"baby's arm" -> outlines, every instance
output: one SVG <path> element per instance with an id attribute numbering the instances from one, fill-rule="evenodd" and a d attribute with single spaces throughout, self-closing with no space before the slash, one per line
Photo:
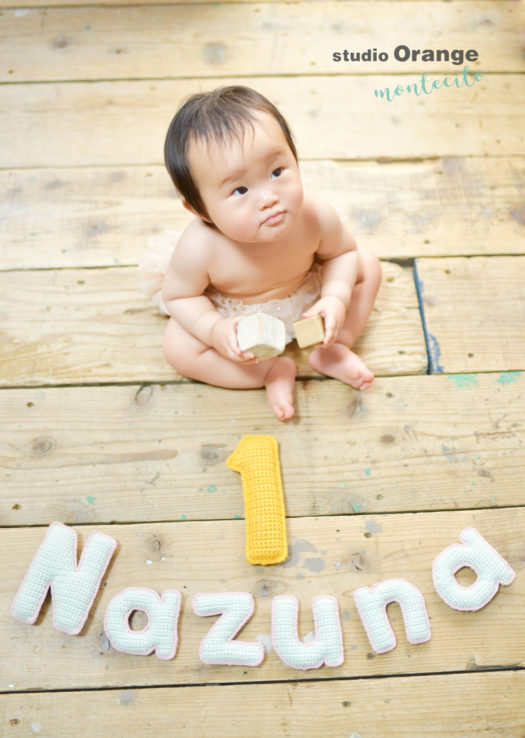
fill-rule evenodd
<path id="1" fill-rule="evenodd" d="M 317 205 L 319 223 L 321 231 L 321 238 L 316 255 L 322 266 L 322 278 L 321 297 L 303 316 L 308 317 L 317 314 L 322 314 L 325 325 L 325 338 L 323 342 L 326 346 L 335 341 L 344 321 L 358 273 L 358 253 L 356 243 L 351 233 L 342 222 L 335 210 L 327 204 L 323 203 Z"/>
<path id="2" fill-rule="evenodd" d="M 249 363 L 255 360 L 252 354 L 241 352 L 237 344 L 236 325 L 241 317 L 225 318 L 218 313 L 213 304 L 204 293 L 209 284 L 208 266 L 210 258 L 207 244 L 195 238 L 195 234 L 185 232 L 179 240 L 172 256 L 163 284 L 162 296 L 169 313 L 185 330 L 207 346 L 215 348 L 219 353 L 229 359 Z"/>

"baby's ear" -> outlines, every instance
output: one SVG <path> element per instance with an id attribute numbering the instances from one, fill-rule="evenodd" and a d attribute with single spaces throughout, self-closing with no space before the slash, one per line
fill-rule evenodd
<path id="1" fill-rule="evenodd" d="M 213 222 L 207 217 L 198 212 L 187 200 L 182 200 L 183 206 L 187 210 L 193 215 L 209 225 L 213 226 Z"/>
<path id="2" fill-rule="evenodd" d="M 187 200 L 183 199 L 182 202 L 184 208 L 194 215 L 198 217 L 201 217 L 197 211 L 195 209 Z"/>
<path id="3" fill-rule="evenodd" d="M 213 226 L 213 221 L 207 216 L 203 215 L 191 205 L 187 200 L 183 200 L 182 203 L 188 212 L 195 216 L 195 217 L 200 219 L 203 223 L 207 223 L 209 226 Z"/>

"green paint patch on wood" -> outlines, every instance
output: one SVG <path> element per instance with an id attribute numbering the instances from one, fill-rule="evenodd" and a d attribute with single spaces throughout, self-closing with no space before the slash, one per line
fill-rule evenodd
<path id="1" fill-rule="evenodd" d="M 520 371 L 513 371 L 509 372 L 501 372 L 496 382 L 502 386 L 515 383 L 521 378 L 522 372 Z"/>
<path id="2" fill-rule="evenodd" d="M 454 375 L 449 375 L 449 379 L 454 383 L 457 388 L 472 388 L 478 386 L 478 377 L 474 374 L 452 374 Z"/>

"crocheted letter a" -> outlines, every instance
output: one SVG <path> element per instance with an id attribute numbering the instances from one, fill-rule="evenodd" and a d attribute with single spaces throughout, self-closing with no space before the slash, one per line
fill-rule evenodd
<path id="1" fill-rule="evenodd" d="M 116 650 L 134 655 L 148 655 L 154 651 L 159 659 L 169 660 L 175 657 L 178 643 L 177 628 L 182 595 L 176 590 L 165 590 L 160 597 L 155 590 L 131 587 L 122 591 L 111 600 L 106 611 L 104 623 L 104 630 L 111 644 Z M 133 630 L 130 626 L 130 618 L 134 611 L 142 611 L 148 616 L 148 625 L 142 630 Z"/>
<path id="2" fill-rule="evenodd" d="M 386 608 L 391 602 L 397 602 L 401 607 L 407 639 L 411 644 L 419 644 L 431 639 L 431 631 L 423 595 L 417 587 L 403 579 L 391 579 L 380 582 L 372 587 L 362 587 L 354 592 L 354 598 L 358 611 L 372 647 L 376 653 L 384 653 L 396 648 L 396 638 L 387 615 Z"/>
<path id="3" fill-rule="evenodd" d="M 36 620 L 49 589 L 51 589 L 54 628 L 74 636 L 78 634 L 82 629 L 99 588 L 101 580 L 117 545 L 115 540 L 109 536 L 96 532 L 91 533 L 86 543 L 80 561 L 77 566 L 77 535 L 74 530 L 58 522 L 54 522 L 49 527 L 44 540 L 38 550 L 12 603 L 11 612 L 14 618 L 32 625 Z"/>
<path id="4" fill-rule="evenodd" d="M 470 527 L 463 530 L 459 536 L 462 543 L 449 546 L 436 557 L 433 564 L 433 576 L 434 586 L 438 594 L 451 608 L 463 611 L 475 611 L 481 609 L 497 594 L 500 584 L 509 585 L 515 577 L 515 572 L 508 563 L 483 537 L 476 529 Z M 461 569 L 466 567 L 472 569 L 477 575 L 476 581 L 468 587 L 462 586 L 454 575 Z"/>

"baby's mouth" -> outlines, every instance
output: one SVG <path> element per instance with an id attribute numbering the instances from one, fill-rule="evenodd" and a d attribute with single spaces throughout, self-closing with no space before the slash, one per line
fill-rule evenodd
<path id="1" fill-rule="evenodd" d="M 276 225 L 280 223 L 284 217 L 286 211 L 279 211 L 269 216 L 263 221 L 262 225 Z"/>

